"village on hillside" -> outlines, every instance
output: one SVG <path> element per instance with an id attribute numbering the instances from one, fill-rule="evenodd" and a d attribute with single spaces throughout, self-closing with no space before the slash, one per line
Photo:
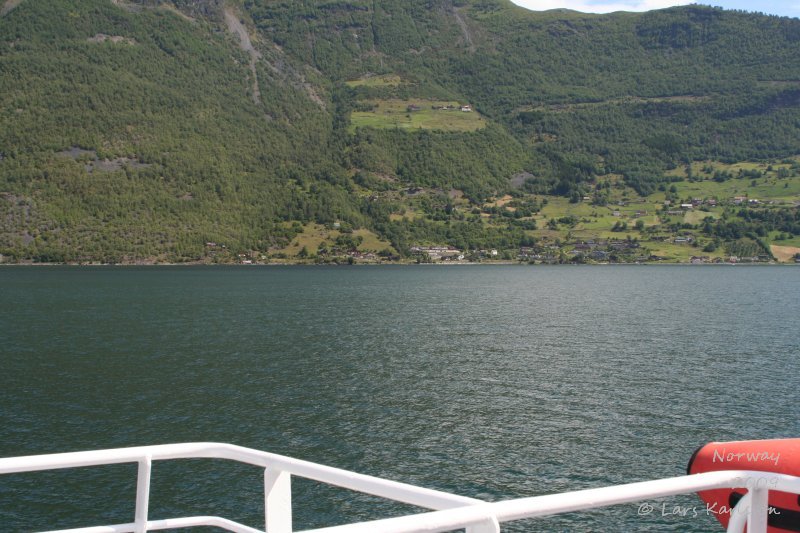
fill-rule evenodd
<path id="1" fill-rule="evenodd" d="M 575 204 L 558 197 L 505 196 L 491 200 L 479 208 L 471 207 L 461 195 L 417 187 L 406 187 L 399 194 L 408 201 L 406 211 L 397 219 L 411 221 L 423 216 L 421 205 L 428 210 L 444 210 L 446 206 L 430 203 L 431 198 L 441 202 L 448 201 L 450 216 L 488 227 L 508 222 L 524 225 L 530 238 L 527 244 L 514 247 L 490 246 L 480 247 L 458 246 L 445 242 L 415 242 L 400 251 L 370 230 L 350 228 L 346 223 L 305 225 L 290 246 L 282 249 L 239 253 L 234 258 L 222 243 L 206 242 L 206 257 L 213 262 L 238 262 L 242 264 L 308 263 L 315 264 L 370 264 L 393 263 L 438 264 L 501 263 L 548 264 L 631 264 L 654 263 L 711 264 L 753 264 L 800 263 L 800 248 L 792 234 L 758 229 L 751 237 L 743 235 L 730 244 L 714 235 L 715 223 L 737 213 L 756 217 L 774 210 L 800 207 L 800 200 L 771 198 L 759 199 L 747 195 L 717 196 L 688 196 L 682 199 L 679 194 L 668 192 L 646 198 L 627 197 L 601 206 L 590 195 Z"/>

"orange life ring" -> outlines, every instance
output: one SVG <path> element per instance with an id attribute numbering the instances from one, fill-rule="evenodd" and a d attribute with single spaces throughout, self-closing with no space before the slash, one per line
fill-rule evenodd
<path id="1" fill-rule="evenodd" d="M 700 447 L 692 456 L 687 467 L 687 474 L 693 474 L 724 470 L 748 470 L 779 473 L 800 477 L 800 439 L 777 439 L 773 440 L 738 441 L 732 442 L 713 442 Z M 769 494 L 768 533 L 800 532 L 800 495 L 770 490 Z M 709 513 L 713 513 L 723 526 L 727 527 L 731 514 L 731 510 L 748 491 L 744 488 L 701 491 L 697 493 L 706 504 Z M 771 480 L 756 479 L 747 481 L 755 488 L 769 488 Z"/>

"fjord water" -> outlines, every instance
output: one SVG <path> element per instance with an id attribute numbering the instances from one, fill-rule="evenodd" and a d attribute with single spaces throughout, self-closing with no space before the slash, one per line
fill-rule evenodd
<path id="1" fill-rule="evenodd" d="M 492 501 L 680 475 L 696 446 L 712 441 L 800 436 L 800 331 L 800 267 L 537 267 L 507 266 L 421 267 L 163 267 L 132 268 L 9 267 L 0 269 L 0 457 L 187 441 L 228 442 Z M 0 521 L 3 531 L 30 531 L 133 521 L 135 466 L 119 466 L 0 476 Z M 192 460 L 154 464 L 151 518 L 211 513 L 263 528 L 262 473 L 256 468 L 220 461 Z M 695 496 L 653 501 L 654 511 L 641 517 L 638 504 L 509 525 L 503 531 L 710 531 L 718 527 Z M 299 529 L 401 514 L 413 509 L 294 478 L 295 528 Z"/>

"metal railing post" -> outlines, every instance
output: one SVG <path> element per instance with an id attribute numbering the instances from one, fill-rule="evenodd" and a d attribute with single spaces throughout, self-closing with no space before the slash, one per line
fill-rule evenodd
<path id="1" fill-rule="evenodd" d="M 264 474 L 265 500 L 265 533 L 292 533 L 292 527 L 291 475 L 287 472 L 267 467 Z"/>
<path id="2" fill-rule="evenodd" d="M 500 526 L 498 520 L 492 516 L 485 521 L 479 524 L 472 525 L 465 528 L 465 533 L 500 533 Z"/>
<path id="3" fill-rule="evenodd" d="M 149 502 L 150 484 L 152 460 L 151 455 L 147 455 L 138 461 L 137 491 L 135 517 L 135 533 L 146 533 L 147 529 Z"/>
<path id="4" fill-rule="evenodd" d="M 728 525 L 728 533 L 741 533 L 746 526 L 749 533 L 766 533 L 768 526 L 770 491 L 800 494 L 800 476 L 761 471 L 732 470 L 707 472 L 698 474 L 495 502 L 491 503 L 369 476 L 246 448 L 221 443 L 187 443 L 21 457 L 0 458 L 0 475 L 69 468 L 128 463 L 138 463 L 135 522 L 56 531 L 50 533 L 128 532 L 133 533 L 201 526 L 213 526 L 237 533 L 265 533 L 251 527 L 216 516 L 195 516 L 148 520 L 152 461 L 195 458 L 225 459 L 264 468 L 265 529 L 269 533 L 292 533 L 292 513 L 291 477 L 295 476 L 424 508 L 438 510 L 399 517 L 307 530 L 306 533 L 407 533 L 424 531 L 434 533 L 466 528 L 468 533 L 498 533 L 500 523 L 555 515 L 676 495 L 731 488 L 748 489 L 731 513 Z"/>
<path id="5" fill-rule="evenodd" d="M 751 498 L 750 507 L 748 511 L 747 528 L 748 533 L 766 533 L 768 522 L 768 489 L 762 488 L 751 489 L 752 494 Z"/>
<path id="6" fill-rule="evenodd" d="M 748 491 L 730 511 L 731 515 L 727 526 L 726 533 L 743 533 L 745 528 L 750 509 L 750 503 L 753 495 Z"/>

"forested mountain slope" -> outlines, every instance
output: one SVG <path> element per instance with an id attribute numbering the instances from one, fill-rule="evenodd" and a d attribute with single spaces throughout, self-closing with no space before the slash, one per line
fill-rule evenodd
<path id="1" fill-rule="evenodd" d="M 709 182 L 720 164 L 783 162 L 789 180 L 800 145 L 800 20 L 690 6 L 640 14 L 585 15 L 566 11 L 532 13 L 503 0 L 53 0 L 4 2 L 0 24 L 0 249 L 5 260 L 137 262 L 234 260 L 240 255 L 294 257 L 300 238 L 318 227 L 337 228 L 326 245 L 363 249 L 363 237 L 386 256 L 405 256 L 415 244 L 448 244 L 467 249 L 529 247 L 558 235 L 541 232 L 543 202 L 554 195 L 605 206 L 611 185 L 622 195 L 645 197 L 668 192 L 672 182 L 693 181 L 691 161 L 706 162 Z M 508 193 L 519 206 L 506 208 L 495 200 Z M 317 241 L 303 258 L 327 246 Z"/>

